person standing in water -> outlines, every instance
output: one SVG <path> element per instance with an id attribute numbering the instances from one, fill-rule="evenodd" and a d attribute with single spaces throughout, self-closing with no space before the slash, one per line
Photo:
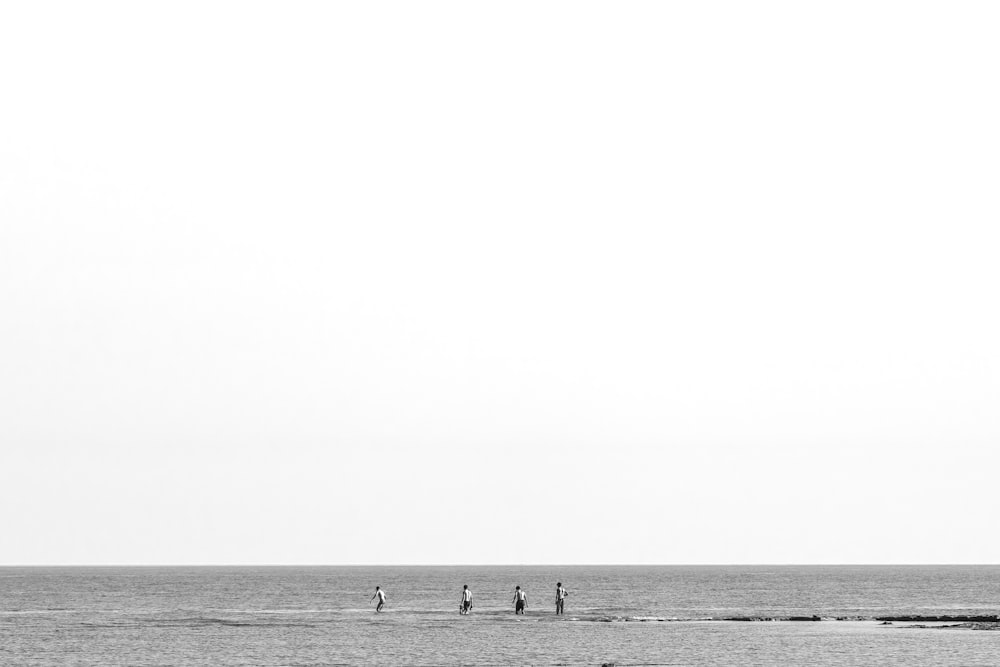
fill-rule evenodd
<path id="1" fill-rule="evenodd" d="M 468 585 L 464 585 L 462 595 L 460 611 L 461 614 L 467 614 L 471 611 L 472 607 L 473 595 L 471 590 L 469 590 Z"/>
<path id="2" fill-rule="evenodd" d="M 379 586 L 376 586 L 375 593 L 370 600 L 370 603 L 378 597 L 378 602 L 376 608 L 376 612 L 381 612 L 383 606 L 386 600 L 386 596 L 383 590 L 381 590 Z"/>
<path id="3" fill-rule="evenodd" d="M 526 593 L 521 590 L 520 586 L 516 586 L 515 589 L 513 601 L 515 605 L 515 615 L 519 614 L 524 615 L 524 611 L 526 606 Z"/>
<path id="4" fill-rule="evenodd" d="M 564 601 L 568 593 L 563 587 L 561 582 L 558 582 L 556 588 L 556 614 L 564 614 Z"/>

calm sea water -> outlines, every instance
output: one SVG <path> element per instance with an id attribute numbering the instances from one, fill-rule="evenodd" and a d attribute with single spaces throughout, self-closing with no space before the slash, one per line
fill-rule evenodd
<path id="1" fill-rule="evenodd" d="M 370 664 L 413 665 L 574 664 L 665 665 L 1000 665 L 1000 632 L 912 627 L 912 623 L 881 624 L 872 618 L 887 615 L 997 614 L 1000 609 L 1000 566 L 634 566 L 494 566 L 486 567 L 408 567 L 0 568 L 0 665 L 306 665 Z M 786 617 L 814 615 L 852 620 L 809 622 L 747 622 L 716 620 L 734 616 Z M 511 603 L 515 584 L 528 592 L 528 614 L 514 617 Z M 554 586 L 560 580 L 569 592 L 565 616 L 554 616 Z M 457 613 L 463 583 L 475 592 L 475 608 L 469 617 Z M 389 593 L 385 614 L 376 614 L 368 602 L 377 584 Z"/>

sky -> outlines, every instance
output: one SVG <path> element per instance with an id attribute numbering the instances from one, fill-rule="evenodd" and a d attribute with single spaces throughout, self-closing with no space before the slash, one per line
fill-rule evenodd
<path id="1" fill-rule="evenodd" d="M 377 2 L 5 3 L 0 22 L 0 564 L 1000 563 L 1000 536 L 994 528 L 1000 446 L 1000 122 L 1000 89 L 995 85 L 1000 7 L 989 2 Z"/>

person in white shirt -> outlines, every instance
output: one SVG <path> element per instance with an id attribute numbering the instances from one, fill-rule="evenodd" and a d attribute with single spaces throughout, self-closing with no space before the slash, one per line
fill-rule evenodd
<path id="1" fill-rule="evenodd" d="M 564 614 L 564 600 L 568 594 L 566 590 L 562 587 L 562 583 L 558 582 L 556 589 L 556 614 Z"/>
<path id="2" fill-rule="evenodd" d="M 461 614 L 468 614 L 472 608 L 473 595 L 471 590 L 469 590 L 468 585 L 464 585 L 462 595 L 460 611 Z"/>
<path id="3" fill-rule="evenodd" d="M 526 593 L 517 585 L 515 589 L 513 601 L 515 605 L 515 615 L 519 614 L 524 615 L 524 611 L 526 606 Z"/>
<path id="4" fill-rule="evenodd" d="M 375 593 L 370 600 L 370 603 L 378 597 L 378 602 L 376 608 L 376 612 L 381 612 L 383 606 L 386 600 L 386 596 L 383 590 L 381 590 L 379 586 L 376 586 Z"/>

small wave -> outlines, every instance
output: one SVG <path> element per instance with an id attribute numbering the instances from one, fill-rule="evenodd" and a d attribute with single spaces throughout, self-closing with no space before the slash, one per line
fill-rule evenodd
<path id="1" fill-rule="evenodd" d="M 134 617 L 108 621 L 85 621 L 80 624 L 89 627 L 122 628 L 154 627 L 173 628 L 214 626 L 237 627 L 314 627 L 317 623 L 299 622 L 271 622 L 261 619 L 245 618 L 228 618 L 209 616 L 196 616 L 194 617 Z"/>
<path id="2" fill-rule="evenodd" d="M 328 627 L 345 621 L 416 625 L 452 625 L 456 623 L 663 623 L 804 623 L 827 622 L 878 622 L 888 626 L 897 623 L 1000 624 L 1000 615 L 932 615 L 910 614 L 884 615 L 791 615 L 699 616 L 685 617 L 642 614 L 592 613 L 557 615 L 548 612 L 530 611 L 524 615 L 516 615 L 510 610 L 493 609 L 477 611 L 463 617 L 455 611 L 435 610 L 385 610 L 379 614 L 369 609 L 345 615 L 343 610 L 326 610 L 253 609 L 249 610 L 213 610 L 206 614 L 135 613 L 127 614 L 103 611 L 80 620 L 80 625 L 91 627 L 123 628 L 128 627 L 187 627 L 210 626 L 241 627 Z M 87 614 L 87 610 L 0 610 L 0 617 L 58 614 Z"/>
<path id="3" fill-rule="evenodd" d="M 217 611 L 222 613 L 241 614 L 246 614 L 275 615 L 282 614 L 295 615 L 299 614 L 303 615 L 312 614 L 327 614 L 342 613 L 345 611 L 356 611 L 354 610 L 322 609 L 221 609 Z M 363 609 L 357 609 L 359 613 L 367 611 Z"/>

